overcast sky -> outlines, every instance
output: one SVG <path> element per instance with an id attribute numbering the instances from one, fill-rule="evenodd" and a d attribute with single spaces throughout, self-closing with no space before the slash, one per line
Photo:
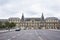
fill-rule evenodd
<path id="1" fill-rule="evenodd" d="M 43 13 L 45 18 L 48 17 L 52 16 L 50 17 L 56 17 L 60 18 L 60 1 L 58 0 L 0 0 L 0 18 L 4 18 L 5 20 L 5 18 L 14 17 L 19 17 L 20 18 L 23 12 L 24 14 L 24 16 L 27 17 L 41 17 L 42 11 Z"/>

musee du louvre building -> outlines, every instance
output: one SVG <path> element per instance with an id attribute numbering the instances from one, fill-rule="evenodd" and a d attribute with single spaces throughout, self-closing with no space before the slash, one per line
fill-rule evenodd
<path id="1" fill-rule="evenodd" d="M 55 17 L 48 17 L 44 19 L 43 12 L 42 15 L 40 18 L 24 18 L 24 17 L 23 13 L 21 19 L 17 17 L 12 17 L 6 20 L 10 21 L 8 22 L 12 22 L 16 23 L 16 27 L 18 27 L 22 29 L 24 28 L 27 29 L 60 29 L 60 19 L 59 19 Z"/>

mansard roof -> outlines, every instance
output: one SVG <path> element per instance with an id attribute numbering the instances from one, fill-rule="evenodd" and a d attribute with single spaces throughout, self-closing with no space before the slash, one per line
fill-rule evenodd
<path id="1" fill-rule="evenodd" d="M 40 18 L 25 18 L 25 21 L 35 20 L 36 21 L 40 21 L 42 19 Z"/>
<path id="2" fill-rule="evenodd" d="M 44 20 L 58 20 L 58 18 L 56 17 L 48 17 Z"/>
<path id="3" fill-rule="evenodd" d="M 16 21 L 21 19 L 17 17 L 11 17 L 7 20 L 16 20 Z"/>

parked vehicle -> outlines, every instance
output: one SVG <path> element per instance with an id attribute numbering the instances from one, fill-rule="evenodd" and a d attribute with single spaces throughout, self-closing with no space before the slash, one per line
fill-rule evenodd
<path id="1" fill-rule="evenodd" d="M 16 31 L 20 31 L 21 29 L 20 28 L 16 28 L 15 32 Z"/>

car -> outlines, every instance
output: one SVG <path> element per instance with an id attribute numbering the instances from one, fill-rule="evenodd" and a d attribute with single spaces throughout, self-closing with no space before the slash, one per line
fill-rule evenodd
<path id="1" fill-rule="evenodd" d="M 22 29 L 18 28 L 14 31 L 20 31 Z"/>

